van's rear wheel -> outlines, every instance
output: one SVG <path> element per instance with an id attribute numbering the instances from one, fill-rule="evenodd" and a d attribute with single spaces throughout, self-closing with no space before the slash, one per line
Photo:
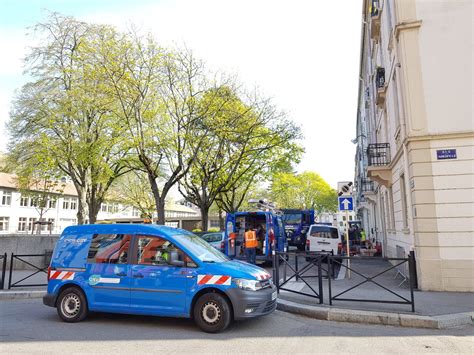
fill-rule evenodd
<path id="1" fill-rule="evenodd" d="M 68 322 L 77 322 L 81 321 L 86 317 L 88 312 L 86 299 L 82 291 L 74 287 L 66 289 L 62 291 L 58 298 L 57 303 L 57 311 L 59 316 L 63 321 Z"/>
<path id="2" fill-rule="evenodd" d="M 229 325 L 231 321 L 231 309 L 227 300 L 221 295 L 217 293 L 208 293 L 201 296 L 196 303 L 193 310 L 193 314 L 196 324 L 204 331 L 210 333 L 217 333 L 226 329 Z"/>

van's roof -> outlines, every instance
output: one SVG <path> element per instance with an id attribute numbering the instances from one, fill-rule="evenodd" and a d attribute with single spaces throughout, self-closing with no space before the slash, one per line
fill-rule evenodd
<path id="1" fill-rule="evenodd" d="M 63 234 L 94 234 L 98 233 L 115 234 L 134 234 L 138 233 L 149 234 L 154 234 L 158 233 L 164 236 L 170 237 L 174 235 L 187 234 L 191 234 L 191 232 L 181 229 L 161 225 L 151 224 L 128 224 L 93 224 L 69 226 L 63 232 Z"/>
<path id="2" fill-rule="evenodd" d="M 331 226 L 323 224 L 312 224 L 310 227 L 310 228 L 315 227 L 319 227 L 323 229 L 328 228 L 338 229 L 336 228 L 338 227 L 332 226 Z"/>

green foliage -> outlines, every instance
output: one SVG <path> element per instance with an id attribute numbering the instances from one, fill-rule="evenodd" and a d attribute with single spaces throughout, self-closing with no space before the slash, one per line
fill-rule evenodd
<path id="1" fill-rule="evenodd" d="M 286 173 L 279 173 L 274 176 L 271 188 L 271 199 L 276 202 L 279 208 L 310 209 L 314 209 L 317 213 L 328 212 L 335 212 L 337 209 L 337 194 L 336 190 L 332 189 L 329 184 L 316 173 L 307 171 L 300 174 Z"/>

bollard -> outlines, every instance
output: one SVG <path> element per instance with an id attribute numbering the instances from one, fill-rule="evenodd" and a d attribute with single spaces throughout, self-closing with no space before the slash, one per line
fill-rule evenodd
<path id="1" fill-rule="evenodd" d="M 2 279 L 0 287 L 1 290 L 3 290 L 5 285 L 6 266 L 7 260 L 7 253 L 5 252 L 3 256 L 2 271 Z"/>

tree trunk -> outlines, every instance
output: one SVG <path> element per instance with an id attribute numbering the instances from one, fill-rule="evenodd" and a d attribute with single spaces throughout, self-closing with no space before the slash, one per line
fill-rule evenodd
<path id="1" fill-rule="evenodd" d="M 154 198 L 156 207 L 157 217 L 157 224 L 161 225 L 165 225 L 165 210 L 164 212 L 165 204 L 165 200 L 166 194 L 165 196 L 161 196 L 156 179 L 156 178 L 153 174 L 149 172 L 147 175 L 150 185 Z"/>
<path id="2" fill-rule="evenodd" d="M 165 217 L 165 196 L 162 195 L 159 200 L 158 207 L 157 205 L 157 210 L 158 216 L 157 214 L 158 219 L 157 220 L 157 224 L 164 225 L 165 225 L 166 220 Z"/>
<path id="3" fill-rule="evenodd" d="M 97 200 L 92 201 L 91 199 L 88 204 L 89 224 L 94 224 L 97 220 L 97 216 L 100 210 L 101 206 L 101 202 Z"/>
<path id="4" fill-rule="evenodd" d="M 201 213 L 201 217 L 202 231 L 206 231 L 208 230 L 209 208 L 208 206 L 201 206 L 200 209 Z"/>
<path id="5" fill-rule="evenodd" d="M 76 184 L 75 184 L 77 192 L 78 192 L 78 203 L 77 220 L 77 224 L 81 225 L 86 223 L 87 216 L 88 214 L 87 201 L 86 190 Z"/>
<path id="6" fill-rule="evenodd" d="M 221 231 L 223 231 L 225 228 L 225 222 L 223 214 L 224 210 L 223 212 L 219 207 L 219 212 L 218 210 L 219 216 L 219 226 Z"/>

